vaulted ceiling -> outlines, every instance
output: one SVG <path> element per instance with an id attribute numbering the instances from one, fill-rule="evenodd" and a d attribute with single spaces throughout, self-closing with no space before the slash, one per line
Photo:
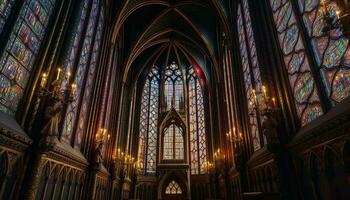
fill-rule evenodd
<path id="1" fill-rule="evenodd" d="M 145 73 L 146 69 L 154 64 L 158 66 L 165 66 L 174 61 L 180 64 L 189 65 L 197 65 L 201 68 L 205 78 L 209 80 L 216 76 L 218 66 L 219 40 L 221 32 L 225 32 L 229 31 L 228 19 L 229 7 L 227 0 L 138 0 L 111 1 L 106 4 L 110 8 L 111 18 L 113 25 L 113 35 L 112 37 L 113 43 L 122 33 L 123 37 L 124 55 L 123 65 L 125 68 L 124 81 L 131 77 L 136 78 Z M 113 12 L 117 6 L 117 12 Z"/>

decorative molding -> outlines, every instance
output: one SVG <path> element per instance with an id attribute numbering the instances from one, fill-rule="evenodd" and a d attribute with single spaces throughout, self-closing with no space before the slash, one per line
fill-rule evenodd
<path id="1" fill-rule="evenodd" d="M 247 166 L 250 168 L 261 166 L 262 166 L 268 163 L 273 162 L 274 158 L 274 155 L 270 152 L 267 150 L 267 146 L 265 145 L 264 147 L 254 152 L 252 156 L 250 158 L 247 163 Z"/>
<path id="2" fill-rule="evenodd" d="M 292 151 L 298 153 L 304 151 L 304 152 L 318 145 L 321 145 L 330 141 L 344 137 L 350 134 L 350 109 L 343 109 L 346 108 L 350 108 L 350 98 L 348 98 L 335 107 L 328 113 L 321 117 L 311 124 L 304 128 L 299 132 L 288 146 Z"/>
<path id="3" fill-rule="evenodd" d="M 56 146 L 54 146 L 52 150 L 47 153 L 47 159 L 52 160 L 55 162 L 59 162 L 65 165 L 71 166 L 72 168 L 85 169 L 86 169 L 89 164 L 87 160 L 81 152 L 73 148 L 69 145 L 64 142 L 58 142 Z"/>
<path id="4" fill-rule="evenodd" d="M 33 142 L 22 129 L 17 123 L 15 120 L 8 116 L 2 113 L 0 113 L 0 120 L 1 118 L 0 127 L 0 145 L 2 148 L 5 147 L 16 151 L 23 152 L 30 146 Z"/>

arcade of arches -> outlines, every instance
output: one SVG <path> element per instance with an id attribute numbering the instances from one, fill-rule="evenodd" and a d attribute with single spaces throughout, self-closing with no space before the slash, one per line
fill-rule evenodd
<path id="1" fill-rule="evenodd" d="M 104 200 L 111 199 L 168 200 L 181 199 L 194 200 L 215 199 L 350 200 L 350 0 L 0 0 L 0 199 L 47 200 Z"/>

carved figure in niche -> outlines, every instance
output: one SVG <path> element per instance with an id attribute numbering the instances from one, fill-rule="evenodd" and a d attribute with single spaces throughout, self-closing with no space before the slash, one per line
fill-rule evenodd
<path id="1" fill-rule="evenodd" d="M 60 119 L 60 115 L 64 105 L 64 101 L 62 97 L 61 91 L 61 87 L 59 82 L 60 81 L 54 80 L 50 86 L 48 91 L 45 91 L 45 96 L 47 96 L 47 104 L 44 115 L 45 119 L 45 124 L 41 132 L 46 136 L 58 136 L 59 133 L 58 128 Z"/>
<path id="2" fill-rule="evenodd" d="M 277 121 L 271 111 L 266 111 L 264 115 L 264 120 L 262 124 L 262 126 L 263 134 L 266 136 L 267 142 L 269 145 L 274 144 L 279 144 L 278 131 L 277 132 L 278 125 Z"/>
<path id="3" fill-rule="evenodd" d="M 97 145 L 97 146 L 95 150 L 93 160 L 94 158 L 94 163 L 98 166 L 100 166 L 102 164 L 103 160 L 103 156 L 102 152 L 103 144 L 104 143 L 100 142 Z"/>
<path id="4" fill-rule="evenodd" d="M 68 89 L 69 95 L 69 96 L 67 100 L 64 99 L 64 92 L 61 88 L 61 84 L 59 80 L 58 78 L 58 80 L 54 80 L 51 84 L 48 90 L 43 89 L 41 90 L 39 95 L 42 96 L 47 96 L 47 102 L 44 114 L 45 122 L 45 124 L 41 131 L 41 132 L 44 136 L 45 143 L 48 144 L 52 144 L 54 145 L 56 143 L 57 137 L 59 134 L 59 126 L 61 115 L 62 110 L 65 104 L 69 103 L 74 101 L 74 95 L 72 91 Z"/>

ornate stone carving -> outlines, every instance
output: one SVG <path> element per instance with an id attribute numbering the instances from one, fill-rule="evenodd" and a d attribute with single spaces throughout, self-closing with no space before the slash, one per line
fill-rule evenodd
<path id="1" fill-rule="evenodd" d="M 59 126 L 61 114 L 63 108 L 65 104 L 73 101 L 73 98 L 70 94 L 70 96 L 66 101 L 63 97 L 63 93 L 61 89 L 61 85 L 59 81 L 55 79 L 50 86 L 48 91 L 43 91 L 43 95 L 47 96 L 47 104 L 45 110 L 44 116 L 45 120 L 45 124 L 41 131 L 43 135 L 42 142 L 41 140 L 41 144 L 44 148 L 47 147 L 51 147 L 56 145 L 57 141 L 57 137 L 59 133 Z"/>
<path id="2" fill-rule="evenodd" d="M 94 153 L 93 160 L 94 163 L 97 168 L 100 168 L 103 162 L 103 152 L 102 154 L 103 143 L 101 142 L 99 143 L 98 143 Z"/>
<path id="3" fill-rule="evenodd" d="M 264 120 L 262 124 L 262 131 L 265 136 L 266 137 L 268 146 L 271 147 L 279 144 L 278 131 L 278 123 L 272 111 L 266 111 L 264 114 Z"/>

